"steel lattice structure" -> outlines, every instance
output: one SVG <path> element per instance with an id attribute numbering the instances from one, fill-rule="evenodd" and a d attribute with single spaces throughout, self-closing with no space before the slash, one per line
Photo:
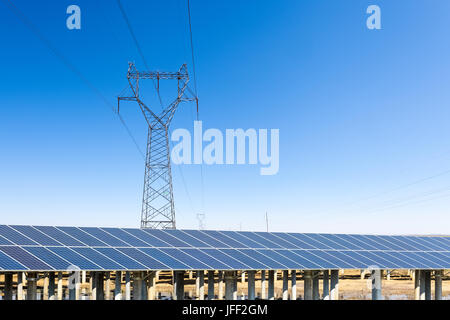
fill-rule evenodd
<path id="1" fill-rule="evenodd" d="M 127 77 L 132 94 L 132 96 L 128 96 L 118 97 L 118 112 L 120 105 L 120 101 L 134 101 L 138 103 L 148 125 L 148 133 L 146 157 L 141 219 L 141 228 L 151 228 L 176 229 L 170 156 L 169 137 L 169 126 L 176 110 L 181 101 L 192 101 L 196 99 L 185 96 L 185 92 L 189 78 L 187 67 L 184 63 L 177 72 L 170 72 L 148 71 L 138 72 L 133 62 L 129 64 Z M 139 93 L 139 80 L 148 80 L 157 81 L 156 88 L 158 92 L 159 88 L 159 80 L 177 80 L 177 98 L 158 115 L 153 112 L 140 98 Z"/>

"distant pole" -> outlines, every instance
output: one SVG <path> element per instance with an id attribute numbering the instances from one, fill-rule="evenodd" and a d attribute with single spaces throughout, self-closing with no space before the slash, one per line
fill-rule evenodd
<path id="1" fill-rule="evenodd" d="M 268 216 L 267 212 L 266 211 L 265 215 L 266 221 L 266 231 L 269 232 Z"/>

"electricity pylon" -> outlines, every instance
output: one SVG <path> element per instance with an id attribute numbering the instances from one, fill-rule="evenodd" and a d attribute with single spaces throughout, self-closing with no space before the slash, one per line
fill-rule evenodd
<path id="1" fill-rule="evenodd" d="M 138 103 L 148 125 L 148 133 L 146 157 L 144 185 L 141 218 L 141 228 L 151 228 L 174 229 L 176 228 L 172 180 L 170 158 L 169 135 L 169 126 L 176 110 L 180 102 L 187 101 L 192 101 L 196 99 L 185 96 L 185 90 L 189 81 L 187 68 L 184 63 L 177 72 L 170 72 L 148 71 L 138 72 L 133 62 L 129 64 L 127 78 L 132 92 L 132 96 L 128 96 L 118 97 L 118 113 L 121 100 L 128 101 L 134 101 Z M 148 80 L 156 81 L 155 87 L 159 94 L 159 84 L 160 80 L 177 80 L 177 98 L 158 115 L 153 112 L 140 98 L 139 91 L 139 80 Z"/>

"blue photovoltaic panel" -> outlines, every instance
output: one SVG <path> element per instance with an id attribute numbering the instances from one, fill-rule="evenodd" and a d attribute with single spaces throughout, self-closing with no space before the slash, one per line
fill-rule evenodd
<path id="1" fill-rule="evenodd" d="M 350 268 L 348 269 L 359 268 L 355 266 L 340 259 L 335 256 L 328 253 L 326 252 L 333 252 L 331 251 L 314 250 L 312 253 L 317 256 L 336 266 L 338 266 L 342 268 Z"/>
<path id="2" fill-rule="evenodd" d="M 321 242 L 318 241 L 304 234 L 287 233 L 289 234 L 289 235 L 302 241 L 310 245 L 312 248 L 317 249 L 332 249 L 328 246 L 327 246 Z"/>
<path id="3" fill-rule="evenodd" d="M 281 248 L 281 246 L 271 241 L 267 240 L 267 239 L 256 234 L 252 232 L 238 232 L 243 236 L 249 238 L 254 241 L 261 244 L 266 248 L 270 248 L 272 249 L 276 248 Z"/>
<path id="4" fill-rule="evenodd" d="M 269 268 L 269 267 L 262 263 L 250 257 L 235 249 L 220 249 L 222 252 L 234 258 L 248 266 L 252 269 L 265 269 Z"/>
<path id="5" fill-rule="evenodd" d="M 123 230 L 116 228 L 100 228 L 104 231 L 105 231 L 118 238 L 134 247 L 146 247 L 150 246 L 149 244 L 139 239 L 128 233 Z"/>
<path id="6" fill-rule="evenodd" d="M 67 246 L 85 246 L 85 245 L 74 238 L 55 228 L 56 227 L 48 226 L 33 226 L 48 236 Z"/>
<path id="7" fill-rule="evenodd" d="M 30 246 L 28 247 L 24 247 L 25 250 L 44 261 L 56 270 L 65 271 L 72 264 L 67 261 L 63 259 L 44 247 L 39 246 Z"/>
<path id="8" fill-rule="evenodd" d="M 349 249 L 349 248 L 339 244 L 339 243 L 336 242 L 331 240 L 330 239 L 319 234 L 307 234 L 307 236 L 321 243 L 329 248 L 337 250 L 342 250 Z"/>
<path id="9" fill-rule="evenodd" d="M 418 260 L 416 256 L 413 256 L 409 253 L 411 252 L 395 252 L 395 255 L 402 260 L 410 264 L 410 265 L 414 265 L 416 267 L 423 268 L 421 269 L 426 269 L 430 268 L 430 266 L 422 261 Z"/>
<path id="10" fill-rule="evenodd" d="M 438 270 L 450 268 L 450 237 L 361 235 L 341 234 L 314 234 L 220 231 L 135 229 L 131 228 L 90 228 L 40 226 L 0 225 L 0 270 L 32 270 L 37 271 L 66 270 L 71 264 L 85 270 L 235 270 L 338 269 L 361 269 L 371 267 L 378 267 L 384 269 L 433 269 Z"/>
<path id="11" fill-rule="evenodd" d="M 87 245 L 88 246 L 107 246 L 105 243 L 97 239 L 83 231 L 77 228 L 73 227 L 58 227 L 56 228 L 60 230 L 75 238 L 79 241 Z"/>
<path id="12" fill-rule="evenodd" d="M 74 251 L 66 247 L 48 247 L 49 250 L 71 263 L 72 266 L 75 266 L 81 268 L 79 269 L 92 270 L 102 270 L 102 268 L 93 262 L 84 257 L 80 255 Z"/>
<path id="13" fill-rule="evenodd" d="M 168 247 L 172 247 L 171 245 L 159 239 L 140 229 L 124 228 L 123 230 L 129 233 L 152 246 L 153 247 L 163 247 L 161 248 Z"/>
<path id="14" fill-rule="evenodd" d="M 348 251 L 342 251 L 330 250 L 328 251 L 324 251 L 328 254 L 334 257 L 343 261 L 349 265 L 353 266 L 358 269 L 365 268 L 369 266 L 360 260 L 355 258 L 348 255 L 347 254 Z"/>
<path id="15" fill-rule="evenodd" d="M 183 230 L 183 231 L 191 236 L 196 238 L 198 239 L 202 239 L 202 241 L 215 248 L 228 248 L 229 246 L 210 236 L 209 235 L 197 230 Z"/>
<path id="16" fill-rule="evenodd" d="M 96 248 L 93 250 L 95 250 L 106 256 L 112 260 L 116 261 L 118 263 L 123 266 L 128 270 L 143 270 L 147 269 L 147 267 L 137 261 L 113 248 Z"/>
<path id="17" fill-rule="evenodd" d="M 193 247 L 202 248 L 206 248 L 211 247 L 211 246 L 204 242 L 203 242 L 201 238 L 195 238 L 187 234 L 180 230 L 161 230 L 168 233 L 172 236 L 188 244 Z"/>
<path id="18" fill-rule="evenodd" d="M 172 257 L 181 261 L 188 265 L 194 269 L 201 270 L 214 269 L 212 266 L 208 265 L 208 261 L 206 260 L 201 261 L 203 260 L 198 259 L 194 256 L 188 254 L 184 252 L 179 249 L 174 248 L 170 249 L 171 248 L 168 248 L 164 249 L 160 249 L 164 252 Z"/>
<path id="19" fill-rule="evenodd" d="M 320 236 L 326 239 L 331 243 L 333 242 L 337 244 L 342 248 L 345 250 L 360 250 L 365 249 L 352 242 L 350 242 L 338 237 L 338 236 L 331 234 L 320 234 Z M 339 250 L 338 246 L 333 246 L 333 248 Z"/>
<path id="20" fill-rule="evenodd" d="M 20 247 L 16 246 L 0 246 L 0 250 L 26 267 L 31 270 L 54 270 L 49 265 L 43 262 L 24 250 Z"/>
<path id="21" fill-rule="evenodd" d="M 259 252 L 255 249 L 239 249 L 239 251 L 262 263 L 267 266 L 269 266 L 274 269 L 289 269 L 289 267 L 280 263 L 278 257 L 274 259 L 271 258 L 266 255 Z"/>
<path id="22" fill-rule="evenodd" d="M 91 261 L 95 261 L 95 263 L 104 269 L 109 270 L 120 270 L 124 269 L 124 267 L 117 263 L 91 248 L 76 247 L 72 248 L 72 249 L 84 257 L 90 260 Z"/>
<path id="23" fill-rule="evenodd" d="M 0 237 L 0 245 L 13 245 L 13 243 L 5 238 L 1 236 Z"/>
<path id="24" fill-rule="evenodd" d="M 273 234 L 289 242 L 294 244 L 297 248 L 298 249 L 316 249 L 311 245 L 306 243 L 294 237 L 289 235 L 290 234 L 282 233 L 275 232 L 271 234 Z"/>
<path id="25" fill-rule="evenodd" d="M 263 232 L 253 232 L 257 235 L 261 237 L 265 238 L 265 239 L 277 244 L 280 248 L 293 249 L 299 249 L 299 247 L 298 247 L 291 242 L 289 242 L 271 233 Z"/>
<path id="26" fill-rule="evenodd" d="M 441 243 L 437 242 L 431 237 L 416 237 L 415 239 L 421 243 L 431 248 L 436 251 L 441 251 L 445 250 L 443 245 Z"/>
<path id="27" fill-rule="evenodd" d="M 13 259 L 7 256 L 7 255 L 0 251 L 0 268 L 4 270 L 18 271 L 21 270 L 27 270 L 27 268 L 19 263 Z"/>
<path id="28" fill-rule="evenodd" d="M 178 249 L 182 252 L 194 257 L 199 260 L 203 261 L 214 269 L 217 270 L 226 270 L 231 269 L 230 266 L 229 266 L 210 256 L 203 252 L 198 249 L 192 249 Z"/>
<path id="29" fill-rule="evenodd" d="M 276 249 L 278 250 L 260 249 L 256 249 L 257 252 L 277 261 L 289 269 L 298 269 L 303 267 L 304 266 L 297 255 L 294 260 L 293 257 L 285 254 L 286 253 L 284 252 L 289 250 Z"/>
<path id="30" fill-rule="evenodd" d="M 306 250 L 292 250 L 292 252 L 308 260 L 322 267 L 319 269 L 339 269 L 339 266 L 330 262 L 330 261 L 324 259 L 316 255 L 317 250 L 308 251 Z"/>
<path id="31" fill-rule="evenodd" d="M 161 230 L 153 229 L 142 229 L 146 232 L 152 236 L 165 242 L 169 244 L 174 247 L 182 247 L 186 248 L 187 247 L 191 247 L 190 245 L 183 241 L 178 239 L 175 237 Z"/>
<path id="32" fill-rule="evenodd" d="M 207 235 L 223 243 L 222 248 L 224 247 L 233 248 L 247 248 L 248 246 L 239 241 L 237 241 L 233 238 L 230 238 L 230 237 L 226 235 L 226 232 L 222 232 L 211 230 L 207 231 L 201 231 L 202 233 Z"/>
<path id="33" fill-rule="evenodd" d="M 130 245 L 119 239 L 104 231 L 99 228 L 93 227 L 81 227 L 80 229 L 100 240 L 108 245 L 112 247 L 130 247 Z"/>
<path id="34" fill-rule="evenodd" d="M 378 248 L 367 243 L 367 241 L 363 241 L 360 237 L 356 237 L 351 235 L 343 234 L 335 234 L 335 238 L 336 237 L 354 245 L 361 248 L 359 249 L 362 250 L 377 250 Z M 356 250 L 358 249 L 353 249 Z"/>
<path id="35" fill-rule="evenodd" d="M 265 248 L 262 244 L 256 242 L 233 231 L 202 231 L 224 243 L 228 244 L 232 248 Z"/>
<path id="36" fill-rule="evenodd" d="M 202 249 L 200 250 L 208 255 L 209 255 L 227 265 L 232 269 L 237 270 L 242 270 L 251 269 L 250 267 L 241 262 L 236 259 L 235 259 L 216 249 Z"/>
<path id="37" fill-rule="evenodd" d="M 134 259 L 140 263 L 144 265 L 149 269 L 152 270 L 165 270 L 170 269 L 170 267 L 147 255 L 140 251 L 135 248 L 120 248 L 116 249 L 118 250 L 124 254 Z"/>
<path id="38" fill-rule="evenodd" d="M 4 225 L 0 225 L 0 235 L 17 245 L 37 245 L 37 243 L 30 239 L 24 236 L 15 230 L 8 226 Z"/>
<path id="39" fill-rule="evenodd" d="M 31 226 L 14 225 L 10 226 L 10 227 L 23 234 L 34 241 L 41 245 L 61 246 L 61 243 L 60 243 L 39 231 Z"/>
<path id="40" fill-rule="evenodd" d="M 374 261 L 374 266 L 377 266 L 381 268 L 397 269 L 400 267 L 399 266 L 389 260 L 384 259 L 378 255 L 377 255 L 379 251 L 375 252 L 367 251 L 354 251 L 361 255 L 366 257 L 371 260 Z"/>
<path id="41" fill-rule="evenodd" d="M 146 248 L 139 248 L 139 250 L 161 262 L 166 265 L 169 266 L 170 269 L 183 270 L 193 269 L 193 267 L 189 265 L 184 261 L 177 260 L 177 259 L 171 256 L 166 253 L 166 249 Z"/>

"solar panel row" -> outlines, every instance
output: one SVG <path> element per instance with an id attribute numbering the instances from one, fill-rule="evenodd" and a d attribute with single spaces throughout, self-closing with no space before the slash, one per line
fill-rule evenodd
<path id="1" fill-rule="evenodd" d="M 317 234 L 182 230 L 148 230 L 125 228 L 92 228 L 33 226 L 12 226 L 0 225 L 0 270 L 18 271 L 23 270 L 48 271 L 65 271 L 71 266 L 76 266 L 84 270 L 243 270 L 280 269 L 362 269 L 375 266 L 385 269 L 450 269 L 450 238 L 443 237 L 394 236 Z"/>

